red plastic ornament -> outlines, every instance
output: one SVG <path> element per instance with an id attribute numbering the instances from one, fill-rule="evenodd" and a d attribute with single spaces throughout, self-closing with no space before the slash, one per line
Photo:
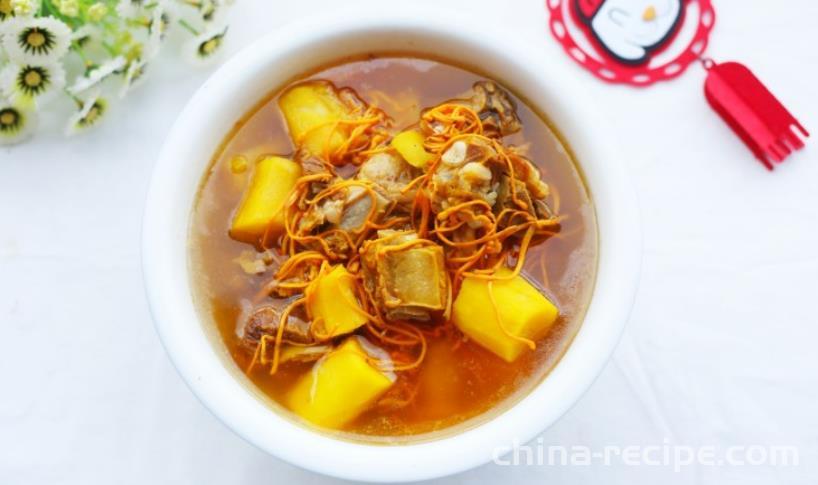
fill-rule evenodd
<path id="1" fill-rule="evenodd" d="M 805 137 L 809 136 L 808 132 L 748 68 L 736 62 L 717 64 L 706 58 L 703 63 L 708 72 L 704 89 L 706 98 L 715 111 L 720 115 L 768 169 L 773 170 L 773 162 L 781 163 L 793 150 L 804 148 L 804 144 L 795 130 Z"/>
<path id="2" fill-rule="evenodd" d="M 549 12 L 549 27 L 552 34 L 571 58 L 602 81 L 614 84 L 627 84 L 637 87 L 645 87 L 657 82 L 672 79 L 682 74 L 690 64 L 695 63 L 706 49 L 709 35 L 716 21 L 716 16 L 710 0 L 668 0 L 667 5 L 676 7 L 665 11 L 652 6 L 657 3 L 641 0 L 546 0 L 546 6 Z M 692 32 L 692 37 L 680 38 L 679 33 L 684 29 Z M 671 50 L 677 53 L 669 56 L 665 54 Z M 646 17 L 652 17 L 649 21 L 641 22 Z M 647 28 L 640 30 L 640 24 Z"/>
<path id="3" fill-rule="evenodd" d="M 808 137 L 809 133 L 760 81 L 744 66 L 735 62 L 719 64 L 703 57 L 716 17 L 711 0 L 667 0 L 663 2 L 652 0 L 546 0 L 546 7 L 550 13 L 549 26 L 553 35 L 571 58 L 595 76 L 608 83 L 644 87 L 681 75 L 689 65 L 699 60 L 708 72 L 705 84 L 705 96 L 709 103 L 766 167 L 770 170 L 794 151 L 803 147 L 805 142 L 798 136 Z"/>

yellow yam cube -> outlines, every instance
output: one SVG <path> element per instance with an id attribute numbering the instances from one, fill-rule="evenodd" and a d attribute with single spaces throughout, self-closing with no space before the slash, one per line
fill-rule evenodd
<path id="1" fill-rule="evenodd" d="M 250 243 L 257 243 L 264 234 L 275 235 L 284 231 L 284 219 L 283 208 L 288 199 L 297 180 L 301 175 L 301 166 L 293 161 L 280 157 L 270 156 L 261 159 L 257 163 L 249 185 L 245 192 L 243 199 L 233 218 L 230 230 L 231 238 Z"/>
<path id="2" fill-rule="evenodd" d="M 349 109 L 338 96 L 336 90 L 330 83 L 323 81 L 314 81 L 300 84 L 286 91 L 279 99 L 279 106 L 284 116 L 294 144 L 317 156 L 334 152 L 344 141 L 346 128 L 337 126 L 337 121 L 346 119 L 350 116 Z"/>
<path id="3" fill-rule="evenodd" d="M 312 320 L 312 333 L 320 339 L 327 339 L 351 332 L 366 323 L 367 318 L 356 297 L 354 277 L 349 273 L 343 265 L 337 265 L 316 279 L 309 290 L 312 293 L 308 303 L 308 309 L 309 315 Z"/>
<path id="4" fill-rule="evenodd" d="M 286 405 L 294 412 L 303 418 L 319 426 L 330 428 L 340 428 L 354 419 L 376 402 L 379 397 L 390 388 L 395 379 L 370 365 L 371 357 L 363 348 L 358 338 L 353 337 L 348 339 L 338 348 L 314 365 L 313 369 L 302 376 L 288 393 L 285 399 Z"/>
<path id="5" fill-rule="evenodd" d="M 237 193 L 242 193 L 247 186 L 247 181 L 250 177 L 252 170 L 256 163 L 262 159 L 272 156 L 276 153 L 281 153 L 281 144 L 276 145 L 265 142 L 240 151 L 233 154 L 225 160 L 222 165 L 232 183 L 232 187 Z M 276 146 L 280 147 L 277 150 Z"/>
<path id="6" fill-rule="evenodd" d="M 391 142 L 392 147 L 396 149 L 401 156 L 410 164 L 418 168 L 425 168 L 432 160 L 434 156 L 426 151 L 424 147 L 424 138 L 422 134 L 414 130 L 409 130 L 396 135 Z"/>
<path id="7" fill-rule="evenodd" d="M 524 341 L 513 338 L 509 334 L 534 341 L 544 336 L 559 316 L 559 310 L 541 292 L 521 276 L 517 276 L 509 280 L 494 280 L 492 284 L 492 293 L 496 310 L 489 295 L 488 280 L 470 277 L 464 279 L 459 293 L 453 304 L 452 319 L 461 331 L 482 346 L 509 362 L 515 361 L 528 346 Z M 510 269 L 499 270 L 498 275 L 507 276 L 511 274 Z"/>

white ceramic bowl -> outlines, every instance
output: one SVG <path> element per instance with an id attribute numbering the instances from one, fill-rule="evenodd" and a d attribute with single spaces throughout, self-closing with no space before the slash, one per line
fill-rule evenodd
<path id="1" fill-rule="evenodd" d="M 495 32 L 483 23 L 466 21 L 452 13 L 389 9 L 389 11 L 353 10 L 282 27 L 240 52 L 217 72 L 194 95 L 169 134 L 153 174 L 143 226 L 143 269 L 149 301 L 159 335 L 175 366 L 196 395 L 220 419 L 242 437 L 267 452 L 306 469 L 343 478 L 370 481 L 404 481 L 426 479 L 459 472 L 490 461 L 496 449 L 531 440 L 572 406 L 604 367 L 617 342 L 631 307 L 638 279 L 641 246 L 636 203 L 620 159 L 587 97 L 555 66 L 566 66 L 566 62 L 546 63 L 508 32 Z M 501 414 L 468 430 L 432 441 L 393 445 L 378 445 L 342 440 L 310 429 L 280 415 L 250 389 L 213 335 L 212 323 L 201 320 L 194 305 L 188 268 L 188 227 L 197 188 L 217 147 L 238 120 L 268 93 L 304 73 L 350 55 L 400 51 L 455 60 L 501 82 L 547 115 L 564 135 L 585 174 L 596 207 L 599 229 L 599 266 L 592 300 L 584 321 L 570 348 L 554 369 L 532 392 Z"/>

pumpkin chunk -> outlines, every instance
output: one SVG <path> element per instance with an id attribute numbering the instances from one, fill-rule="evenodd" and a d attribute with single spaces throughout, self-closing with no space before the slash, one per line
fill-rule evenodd
<path id="1" fill-rule="evenodd" d="M 544 336 L 559 316 L 558 309 L 536 288 L 520 275 L 511 279 L 493 280 L 491 294 L 489 294 L 489 280 L 471 277 L 465 278 L 458 295 L 453 304 L 453 320 L 462 332 L 482 346 L 509 362 L 516 360 L 528 347 L 523 339 L 536 340 Z M 501 276 L 511 275 L 511 270 L 503 269 L 496 273 Z"/>
<path id="2" fill-rule="evenodd" d="M 354 278 L 343 265 L 337 265 L 322 274 L 313 281 L 308 291 L 310 295 L 307 306 L 309 315 L 312 320 L 312 335 L 321 340 L 327 339 L 349 333 L 366 323 L 367 318 L 356 297 Z"/>
<path id="3" fill-rule="evenodd" d="M 230 236 L 235 239 L 250 243 L 257 243 L 265 233 L 274 236 L 284 231 L 284 218 L 283 209 L 301 172 L 301 166 L 288 159 L 275 156 L 268 156 L 261 159 L 256 163 L 254 172 L 240 204 L 233 218 L 230 230 Z"/>
<path id="4" fill-rule="evenodd" d="M 360 337 L 350 337 L 342 345 L 315 364 L 311 371 L 301 376 L 285 398 L 286 405 L 295 413 L 316 425 L 331 428 L 339 428 L 350 422 L 376 402 L 379 397 L 393 385 L 395 379 L 394 375 L 379 370 L 370 363 L 374 360 L 388 361 L 386 353 Z"/>

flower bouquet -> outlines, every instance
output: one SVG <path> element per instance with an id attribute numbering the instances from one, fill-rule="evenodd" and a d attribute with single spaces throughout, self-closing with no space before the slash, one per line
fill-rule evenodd
<path id="1" fill-rule="evenodd" d="M 0 144 L 14 144 L 26 139 L 36 130 L 38 113 L 59 97 L 68 98 L 75 109 L 66 122 L 66 133 L 70 135 L 96 125 L 106 115 L 110 99 L 124 96 L 144 79 L 149 63 L 157 56 L 170 29 L 177 28 L 189 37 L 182 47 L 182 53 L 186 59 L 198 64 L 210 62 L 219 53 L 227 28 L 223 18 L 231 0 L 0 0 Z"/>

